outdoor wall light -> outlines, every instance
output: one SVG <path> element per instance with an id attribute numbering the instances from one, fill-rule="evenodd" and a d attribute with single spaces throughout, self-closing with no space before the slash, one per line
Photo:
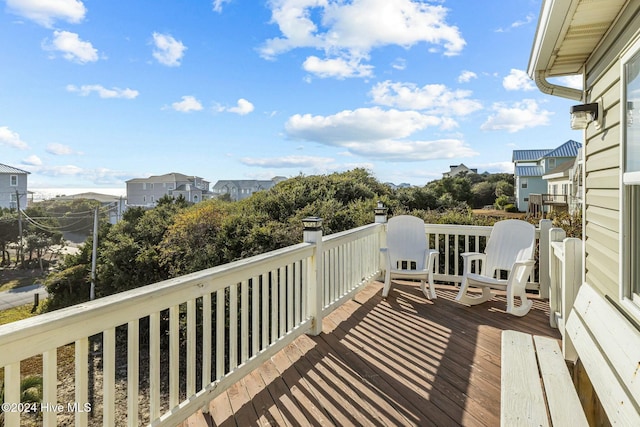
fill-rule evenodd
<path id="1" fill-rule="evenodd" d="M 389 209 L 385 207 L 382 201 L 378 201 L 377 204 L 376 208 L 374 208 L 375 215 L 386 215 L 388 210 Z"/>
<path id="2" fill-rule="evenodd" d="M 305 231 L 317 231 L 321 230 L 322 226 L 322 218 L 316 217 L 307 217 L 302 220 L 303 226 Z"/>
<path id="3" fill-rule="evenodd" d="M 602 118 L 601 107 L 601 102 L 596 102 L 587 104 L 575 105 L 570 108 L 571 120 L 571 128 L 574 130 L 585 130 L 591 122 L 596 121 L 596 128 L 599 130 Z"/>

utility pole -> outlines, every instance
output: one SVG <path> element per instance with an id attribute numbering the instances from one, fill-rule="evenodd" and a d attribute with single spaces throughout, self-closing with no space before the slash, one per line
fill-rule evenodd
<path id="1" fill-rule="evenodd" d="M 95 292 L 96 270 L 97 247 L 98 239 L 98 207 L 96 207 L 94 216 L 93 239 L 92 261 L 91 278 L 90 296 L 90 300 L 95 300 Z"/>
<path id="2" fill-rule="evenodd" d="M 21 263 L 21 267 L 24 268 L 24 262 L 23 241 L 23 237 L 22 216 L 20 204 L 20 196 L 18 190 L 16 190 L 16 197 L 18 216 L 18 222 L 19 240 L 18 257 Z"/>

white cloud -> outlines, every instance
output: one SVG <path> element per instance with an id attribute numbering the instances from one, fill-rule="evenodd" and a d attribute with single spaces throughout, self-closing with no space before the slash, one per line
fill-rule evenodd
<path id="1" fill-rule="evenodd" d="M 69 146 L 57 143 L 49 143 L 46 148 L 46 152 L 47 152 L 54 155 L 63 155 L 82 154 L 78 152 L 77 152 L 70 147 Z"/>
<path id="2" fill-rule="evenodd" d="M 488 117 L 487 121 L 481 126 L 481 130 L 505 130 L 512 133 L 528 128 L 548 125 L 550 116 L 554 113 L 541 109 L 535 100 L 530 99 L 526 99 L 509 106 L 503 103 L 496 103 L 493 107 L 494 114 Z"/>
<path id="3" fill-rule="evenodd" d="M 94 62 L 99 59 L 97 49 L 94 48 L 90 42 L 84 41 L 79 38 L 78 34 L 66 31 L 59 31 L 55 30 L 53 34 L 53 42 L 46 40 L 43 43 L 43 49 L 51 51 L 58 51 L 62 53 L 64 58 L 70 61 L 82 64 L 89 62 Z"/>
<path id="4" fill-rule="evenodd" d="M 93 92 L 96 92 L 100 98 L 117 98 L 132 99 L 136 98 L 139 94 L 138 90 L 133 90 L 128 88 L 122 89 L 115 87 L 111 89 L 107 89 L 101 85 L 83 85 L 79 87 L 72 85 L 67 85 L 66 89 L 70 92 L 78 93 L 82 96 L 87 96 Z"/>
<path id="5" fill-rule="evenodd" d="M 432 126 L 446 126 L 447 122 L 439 117 L 426 115 L 413 111 L 384 110 L 376 107 L 359 109 L 352 111 L 346 110 L 331 116 L 293 115 L 285 124 L 285 130 L 288 136 L 293 139 L 311 141 L 334 147 L 341 147 L 354 154 L 370 158 L 378 158 L 394 161 L 416 161 L 440 158 L 467 157 L 477 154 L 461 141 L 454 139 L 435 140 L 431 141 L 411 140 L 406 139 L 417 132 Z"/>
<path id="6" fill-rule="evenodd" d="M 97 185 L 119 185 L 123 184 L 125 180 L 131 178 L 132 174 L 120 171 L 113 170 L 106 168 L 85 169 L 74 165 L 55 165 L 51 166 L 39 165 L 31 168 L 32 173 L 36 173 L 40 175 L 52 177 L 59 177 L 63 176 L 76 178 L 89 181 Z"/>
<path id="7" fill-rule="evenodd" d="M 371 90 L 370 94 L 374 103 L 381 105 L 405 109 L 422 110 L 435 114 L 439 114 L 459 116 L 464 116 L 481 109 L 483 105 L 478 101 L 470 98 L 472 92 L 467 90 L 452 90 L 441 84 L 433 84 L 419 87 L 411 83 L 385 81 L 377 84 Z"/>
<path id="8" fill-rule="evenodd" d="M 271 158 L 255 158 L 247 157 L 240 159 L 241 163 L 250 166 L 255 166 L 265 168 L 297 168 L 301 167 L 310 168 L 323 168 L 334 162 L 333 158 L 309 156 L 298 156 L 292 155 L 288 156 Z"/>
<path id="9" fill-rule="evenodd" d="M 254 106 L 252 103 L 245 99 L 242 98 L 237 101 L 237 105 L 234 107 L 227 108 L 226 111 L 233 113 L 235 113 L 241 115 L 245 115 L 250 113 L 254 110 Z"/>
<path id="10" fill-rule="evenodd" d="M 514 163 L 506 161 L 504 162 L 497 162 L 477 164 L 478 171 L 487 171 L 491 173 L 514 173 Z"/>
<path id="11" fill-rule="evenodd" d="M 172 108 L 177 111 L 184 112 L 199 111 L 203 109 L 202 104 L 195 97 L 191 96 L 182 96 L 182 101 L 172 103 Z"/>
<path id="12" fill-rule="evenodd" d="M 569 87 L 582 90 L 583 86 L 583 76 L 581 75 L 573 75 L 571 76 L 566 76 L 557 78 L 559 84 Z"/>
<path id="13" fill-rule="evenodd" d="M 413 111 L 384 110 L 377 107 L 372 108 L 362 108 L 354 110 L 346 110 L 330 116 L 313 116 L 309 114 L 302 115 L 298 114 L 290 117 L 284 126 L 288 135 L 296 139 L 314 141 L 329 145 L 342 146 L 351 141 L 372 141 L 393 138 L 404 138 L 418 131 L 431 126 L 438 126 L 443 123 L 440 118 L 423 114 Z"/>
<path id="14" fill-rule="evenodd" d="M 63 20 L 72 23 L 80 23 L 85 17 L 86 9 L 82 2 L 77 0 L 6 0 L 8 10 L 13 13 L 31 20 L 47 28 L 51 28 L 55 20 Z"/>
<path id="15" fill-rule="evenodd" d="M 180 62 L 184 54 L 184 52 L 187 48 L 181 41 L 177 41 L 175 38 L 168 34 L 162 34 L 153 32 L 154 45 L 153 57 L 162 64 L 168 66 L 180 66 Z"/>
<path id="16" fill-rule="evenodd" d="M 398 58 L 391 64 L 392 68 L 393 68 L 397 70 L 402 70 L 406 69 L 406 60 L 402 58 Z"/>
<path id="17" fill-rule="evenodd" d="M 0 145 L 3 145 L 23 150 L 30 148 L 27 143 L 21 140 L 20 136 L 18 133 L 11 130 L 6 126 L 0 126 Z"/>
<path id="18" fill-rule="evenodd" d="M 32 155 L 22 160 L 22 164 L 33 166 L 38 166 L 42 165 L 42 161 L 39 157 L 35 155 Z"/>
<path id="19" fill-rule="evenodd" d="M 303 62 L 303 69 L 306 71 L 316 75 L 321 78 L 328 78 L 332 77 L 340 79 L 355 77 L 369 77 L 373 75 L 372 71 L 373 67 L 369 65 L 362 65 L 359 60 L 351 58 L 351 59 L 338 58 L 328 59 L 321 59 L 316 56 L 310 56 Z"/>
<path id="20" fill-rule="evenodd" d="M 459 75 L 458 79 L 458 83 L 466 83 L 470 81 L 472 79 L 476 79 L 478 75 L 474 72 L 466 70 L 465 70 Z"/>
<path id="21" fill-rule="evenodd" d="M 513 91 L 518 90 L 528 91 L 535 90 L 534 84 L 525 71 L 520 70 L 516 69 L 511 69 L 510 74 L 503 79 L 503 87 L 507 90 Z"/>
<path id="22" fill-rule="evenodd" d="M 269 3 L 272 13 L 271 22 L 278 25 L 281 36 L 267 40 L 259 50 L 264 58 L 271 59 L 285 52 L 298 48 L 313 48 L 323 51 L 326 56 L 325 60 L 307 58 L 305 69 L 310 72 L 317 70 L 326 77 L 332 76 L 345 77 L 344 73 L 336 72 L 335 68 L 343 69 L 348 64 L 354 76 L 368 76 L 371 70 L 359 68 L 354 69 L 353 65 L 367 59 L 372 49 L 390 45 L 397 45 L 407 48 L 419 43 L 427 43 L 444 51 L 444 56 L 458 55 L 466 44 L 457 27 L 448 24 L 446 20 L 448 10 L 440 5 L 433 5 L 411 0 L 354 0 L 349 2 L 322 0 L 274 0 Z"/>
<path id="23" fill-rule="evenodd" d="M 230 0 L 213 0 L 213 10 L 216 12 L 220 13 L 222 12 L 222 8 L 225 3 L 229 3 L 232 1 Z"/>
<path id="24" fill-rule="evenodd" d="M 514 22 L 507 28 L 500 28 L 495 32 L 507 32 L 511 30 L 509 29 L 516 28 L 527 25 L 534 21 L 536 17 L 534 14 L 531 13 L 526 16 L 524 20 L 518 20 Z"/>

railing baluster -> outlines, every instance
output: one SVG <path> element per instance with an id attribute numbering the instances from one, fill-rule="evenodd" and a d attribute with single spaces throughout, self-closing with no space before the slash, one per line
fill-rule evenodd
<path id="1" fill-rule="evenodd" d="M 88 353 L 89 341 L 88 336 L 75 341 L 75 396 L 76 402 L 82 405 L 85 403 L 89 402 L 88 395 Z M 88 413 L 86 412 L 80 411 L 75 414 L 75 425 L 80 427 L 87 426 L 88 420 Z M 51 402 L 55 404 L 57 402 Z"/>
<path id="2" fill-rule="evenodd" d="M 262 344 L 261 348 L 264 349 L 268 346 L 269 340 L 268 341 L 269 331 L 269 319 L 268 315 L 269 305 L 269 291 L 270 285 L 269 274 L 261 274 L 262 300 L 262 328 L 261 334 L 262 340 Z"/>
<path id="3" fill-rule="evenodd" d="M 287 304 L 286 302 L 287 310 L 287 331 L 293 330 L 294 325 L 294 318 L 293 313 L 295 304 L 294 301 L 294 263 L 287 265 L 286 269 L 287 271 L 287 279 L 286 283 L 287 291 Z"/>
<path id="4" fill-rule="evenodd" d="M 240 311 L 241 309 L 241 344 L 240 363 L 243 363 L 247 361 L 249 357 L 249 293 L 248 280 L 243 280 L 241 286 Z"/>
<path id="5" fill-rule="evenodd" d="M 187 361 L 186 365 L 187 369 L 186 388 L 187 386 L 186 393 L 187 399 L 195 394 L 196 374 L 196 302 L 194 298 L 187 301 Z"/>
<path id="6" fill-rule="evenodd" d="M 255 275 L 252 279 L 252 287 L 251 285 L 252 295 L 251 303 L 252 307 L 252 325 L 251 329 L 252 341 L 252 348 L 251 355 L 254 356 L 259 352 L 259 338 L 260 310 L 259 277 Z"/>
<path id="7" fill-rule="evenodd" d="M 43 353 L 43 397 L 42 401 L 45 405 L 57 403 L 57 349 L 54 348 Z M 52 427 L 57 425 L 57 415 L 55 411 L 42 411 L 42 419 L 44 427 Z"/>
<path id="8" fill-rule="evenodd" d="M 229 355 L 229 370 L 232 371 L 238 366 L 238 300 L 237 296 L 238 290 L 238 286 L 236 282 L 229 287 L 230 294 L 229 299 L 229 349 L 228 347 Z"/>
<path id="9" fill-rule="evenodd" d="M 271 344 L 276 342 L 278 334 L 278 314 L 279 310 L 278 285 L 278 277 L 277 270 L 271 270 L 271 278 L 270 282 L 271 294 L 271 338 L 269 342 Z"/>
<path id="10" fill-rule="evenodd" d="M 115 425 L 115 350 L 116 345 L 115 336 L 115 328 L 109 328 L 103 332 L 103 407 L 103 426 L 107 427 L 111 427 Z"/>
<path id="11" fill-rule="evenodd" d="M 308 317 L 308 305 L 307 303 L 308 299 L 309 285 L 308 278 L 310 277 L 309 266 L 309 258 L 305 258 L 302 262 L 301 281 L 301 288 L 300 286 L 301 294 L 301 308 L 300 306 L 301 314 L 301 318 L 305 321 Z"/>
<path id="12" fill-rule="evenodd" d="M 160 386 L 161 382 L 160 375 L 160 342 L 161 338 L 160 325 L 160 312 L 153 312 L 149 317 L 150 326 L 149 349 L 150 403 L 150 419 L 152 420 L 157 419 L 160 415 Z"/>
<path id="13" fill-rule="evenodd" d="M 286 332 L 286 313 L 287 309 L 286 304 L 286 285 L 286 278 L 285 267 L 278 268 L 279 286 L 278 285 L 279 292 L 279 308 L 278 312 L 279 318 L 279 332 L 278 337 L 284 336 Z"/>
<path id="14" fill-rule="evenodd" d="M 18 362 L 5 366 L 4 371 L 4 402 L 17 404 L 21 402 L 20 395 L 20 382 L 21 378 L 20 373 L 20 362 Z M 20 425 L 20 411 L 3 411 L 5 418 L 4 422 L 6 426 L 16 426 Z M 50 402 L 55 404 L 56 402 Z"/>
<path id="15" fill-rule="evenodd" d="M 225 374 L 224 358 L 225 354 L 225 317 L 226 313 L 225 306 L 225 289 L 221 289 L 216 292 L 216 346 L 215 350 L 216 362 L 216 380 L 220 380 Z"/>
<path id="16" fill-rule="evenodd" d="M 179 404 L 179 369 L 180 365 L 179 358 L 179 312 L 180 308 L 179 305 L 174 305 L 170 307 L 169 320 L 169 407 L 173 408 Z"/>
<path id="17" fill-rule="evenodd" d="M 203 314 L 203 329 L 202 327 L 203 339 L 202 372 L 202 389 L 211 383 L 211 378 L 212 333 L 212 317 L 211 294 L 207 291 L 203 296 L 202 306 Z"/>
<path id="18" fill-rule="evenodd" d="M 129 427 L 138 427 L 138 400 L 139 390 L 138 386 L 139 380 L 139 320 L 128 321 L 127 330 L 127 410 L 128 414 L 127 418 Z"/>

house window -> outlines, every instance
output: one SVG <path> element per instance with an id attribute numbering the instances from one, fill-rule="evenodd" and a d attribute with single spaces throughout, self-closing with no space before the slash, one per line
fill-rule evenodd
<path id="1" fill-rule="evenodd" d="M 528 187 L 528 179 L 526 178 L 521 178 L 521 188 L 523 189 L 527 189 Z"/>
<path id="2" fill-rule="evenodd" d="M 622 240 L 621 261 L 623 277 L 623 284 L 622 295 L 623 299 L 631 301 L 640 308 L 640 116 L 637 111 L 640 106 L 640 41 L 636 41 L 631 50 L 622 57 L 622 75 L 624 80 L 621 106 L 624 120 L 622 160 L 623 174 L 622 203 L 623 217 L 621 234 Z"/>
<path id="3" fill-rule="evenodd" d="M 18 176 L 16 175 L 11 175 L 10 178 L 10 186 L 17 186 L 18 184 Z"/>
<path id="4" fill-rule="evenodd" d="M 551 158 L 548 160 L 549 170 L 552 170 L 556 168 L 556 160 L 555 158 Z"/>

